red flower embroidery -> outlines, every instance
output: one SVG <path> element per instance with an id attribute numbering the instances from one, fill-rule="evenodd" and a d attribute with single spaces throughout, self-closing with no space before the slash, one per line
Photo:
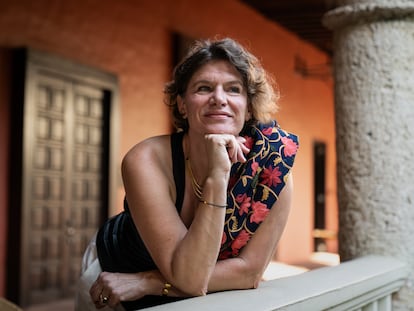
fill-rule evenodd
<path id="1" fill-rule="evenodd" d="M 252 172 L 252 176 L 256 175 L 257 170 L 259 166 L 258 162 L 253 162 L 251 165 Z"/>
<path id="2" fill-rule="evenodd" d="M 220 260 L 227 259 L 231 256 L 231 252 L 228 250 L 226 250 L 224 251 L 219 254 L 219 258 L 218 259 Z"/>
<path id="3" fill-rule="evenodd" d="M 269 136 L 272 134 L 273 128 L 271 127 L 269 127 L 262 130 L 262 131 L 264 135 Z"/>
<path id="4" fill-rule="evenodd" d="M 236 200 L 237 204 L 238 202 L 240 207 L 239 209 L 239 213 L 240 217 L 243 213 L 248 213 L 248 210 L 251 205 L 251 198 L 249 197 L 244 193 L 245 194 L 241 194 L 237 195 Z"/>
<path id="5" fill-rule="evenodd" d="M 271 187 L 271 186 L 275 186 L 283 181 L 279 178 L 280 177 L 282 173 L 279 171 L 279 167 L 275 167 L 274 169 L 270 166 L 267 168 L 265 168 L 262 174 L 262 177 L 263 183 Z"/>
<path id="6" fill-rule="evenodd" d="M 296 143 L 291 139 L 287 137 L 282 137 L 281 139 L 283 144 L 285 145 L 284 151 L 284 155 L 287 156 L 291 156 L 296 154 L 298 147 Z"/>
<path id="7" fill-rule="evenodd" d="M 229 180 L 228 187 L 228 189 L 232 189 L 235 184 L 238 180 L 237 176 L 231 176 Z"/>
<path id="8" fill-rule="evenodd" d="M 244 137 L 246 140 L 244 144 L 248 149 L 249 147 L 249 150 L 251 150 L 254 144 L 254 140 L 253 137 L 246 136 Z"/>
<path id="9" fill-rule="evenodd" d="M 232 253 L 235 257 L 236 256 L 239 254 L 240 249 L 246 245 L 250 238 L 250 236 L 247 232 L 247 231 L 243 229 L 239 234 L 235 240 L 233 242 L 231 247 L 232 249 Z"/>
<path id="10" fill-rule="evenodd" d="M 264 220 L 268 214 L 270 210 L 269 209 L 268 210 L 266 205 L 260 202 L 253 202 L 252 207 L 253 212 L 250 217 L 250 222 L 254 222 L 258 224 Z"/>

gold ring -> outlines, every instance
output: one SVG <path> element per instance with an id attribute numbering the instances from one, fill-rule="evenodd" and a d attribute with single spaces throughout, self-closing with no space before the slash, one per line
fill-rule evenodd
<path id="1" fill-rule="evenodd" d="M 107 303 L 109 299 L 107 296 L 103 296 L 101 293 L 99 297 L 100 298 L 100 302 L 103 304 L 107 304 Z"/>

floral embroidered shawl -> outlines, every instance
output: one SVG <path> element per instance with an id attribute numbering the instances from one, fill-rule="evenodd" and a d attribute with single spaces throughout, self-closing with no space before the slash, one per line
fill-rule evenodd
<path id="1" fill-rule="evenodd" d="M 246 162 L 233 164 L 230 175 L 227 201 L 228 207 L 226 212 L 223 236 L 219 259 L 224 259 L 237 256 L 266 217 L 285 185 L 294 161 L 298 146 L 298 136 L 283 131 L 274 120 L 269 124 L 260 124 L 245 127 L 241 134 L 246 140 L 246 144 L 250 149 Z"/>

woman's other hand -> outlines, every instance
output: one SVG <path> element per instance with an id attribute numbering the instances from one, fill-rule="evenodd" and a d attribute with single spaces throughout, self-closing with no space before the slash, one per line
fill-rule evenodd
<path id="1" fill-rule="evenodd" d="M 96 308 L 100 309 L 106 306 L 113 308 L 123 301 L 131 301 L 139 299 L 146 295 L 152 294 L 157 295 L 161 294 L 163 280 L 159 272 L 154 270 L 155 271 L 151 271 L 136 273 L 118 273 L 102 272 L 92 286 L 89 292 L 92 300 L 95 304 Z"/>

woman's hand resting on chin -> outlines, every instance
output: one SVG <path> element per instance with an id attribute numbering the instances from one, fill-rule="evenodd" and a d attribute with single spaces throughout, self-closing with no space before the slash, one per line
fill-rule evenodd
<path id="1" fill-rule="evenodd" d="M 246 140 L 242 137 L 229 134 L 206 134 L 205 137 L 209 162 L 209 168 L 210 172 L 214 172 L 216 170 L 220 170 L 229 173 L 232 163 L 241 162 L 245 162 L 246 160 L 245 154 L 247 154 L 250 150 L 244 144 Z"/>

